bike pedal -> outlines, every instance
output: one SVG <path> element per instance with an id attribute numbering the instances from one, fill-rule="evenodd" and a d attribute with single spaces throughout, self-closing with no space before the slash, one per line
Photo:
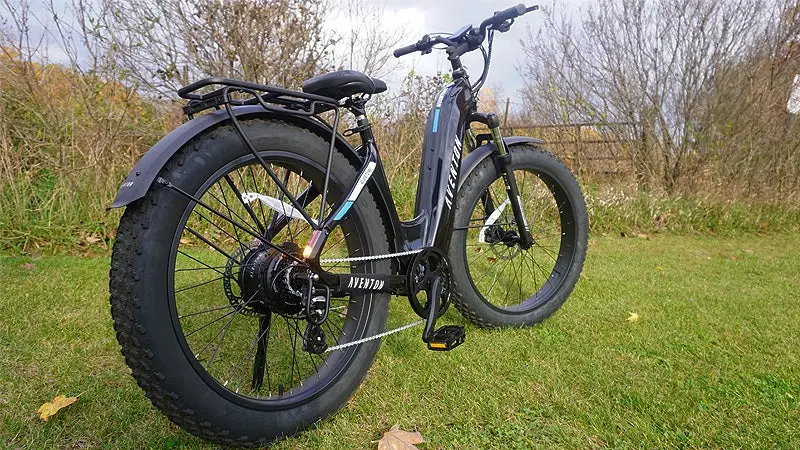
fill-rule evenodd
<path id="1" fill-rule="evenodd" d="M 427 344 L 429 350 L 440 351 L 449 351 L 465 342 L 465 330 L 463 326 L 451 325 L 445 325 L 434 331 L 434 332 Z"/>

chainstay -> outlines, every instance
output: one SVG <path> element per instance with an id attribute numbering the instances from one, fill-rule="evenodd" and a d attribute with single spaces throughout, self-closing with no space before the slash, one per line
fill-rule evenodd
<path id="1" fill-rule="evenodd" d="M 375 260 L 388 259 L 396 257 L 406 256 L 411 255 L 418 253 L 422 251 L 422 249 L 418 249 L 409 251 L 379 255 L 374 255 L 357 257 L 345 258 L 319 259 L 321 264 L 339 263 L 346 262 L 358 262 Z"/>
<path id="2" fill-rule="evenodd" d="M 325 353 L 343 349 L 387 336 L 413 327 L 421 324 L 426 321 L 422 319 L 415 322 L 407 324 L 398 328 L 391 330 L 389 330 L 379 334 L 343 344 L 338 345 L 330 347 L 324 351 L 327 352 Z"/>
<path id="3" fill-rule="evenodd" d="M 416 326 L 426 322 L 422 319 L 415 322 L 410 323 L 392 330 L 385 331 L 376 335 L 350 342 L 330 347 L 325 350 L 326 353 L 347 348 L 384 337 Z M 324 264 L 347 262 L 358 262 L 376 260 L 387 259 L 397 257 L 407 256 L 419 253 L 422 249 L 408 251 L 388 254 L 346 258 L 321 259 L 319 263 Z"/>

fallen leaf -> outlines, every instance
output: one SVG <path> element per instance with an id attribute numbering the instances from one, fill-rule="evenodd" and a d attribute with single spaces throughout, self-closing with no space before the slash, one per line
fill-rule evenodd
<path id="1" fill-rule="evenodd" d="M 85 239 L 86 242 L 90 244 L 94 244 L 100 242 L 101 240 L 101 239 L 94 236 L 87 236 Z"/>
<path id="2" fill-rule="evenodd" d="M 32 263 L 25 263 L 18 266 L 23 270 L 30 270 L 34 268 L 36 266 Z"/>
<path id="3" fill-rule="evenodd" d="M 491 263 L 495 263 L 497 260 L 497 258 L 493 257 L 487 257 L 487 261 Z"/>
<path id="4" fill-rule="evenodd" d="M 193 242 L 189 239 L 185 238 L 181 238 L 180 240 L 180 244 L 187 245 L 191 245 L 192 243 Z"/>
<path id="5" fill-rule="evenodd" d="M 68 406 L 77 401 L 78 397 L 65 397 L 65 395 L 59 395 L 50 402 L 45 403 L 37 410 L 40 414 L 40 418 L 45 421 L 46 421 L 64 407 Z"/>
<path id="6" fill-rule="evenodd" d="M 662 266 L 656 266 L 655 268 L 656 270 L 663 271 L 665 268 Z"/>
<path id="7" fill-rule="evenodd" d="M 385 432 L 382 438 L 378 442 L 378 450 L 415 450 L 419 448 L 414 444 L 419 444 L 425 442 L 423 436 L 418 432 L 411 432 L 400 430 L 398 425 L 394 425 L 389 431 Z"/>
<path id="8" fill-rule="evenodd" d="M 645 239 L 649 240 L 649 236 L 647 234 L 641 233 L 634 233 L 634 236 L 638 238 Z"/>
<path id="9" fill-rule="evenodd" d="M 475 252 L 479 254 L 483 251 L 482 247 L 476 247 L 475 250 Z"/>
<path id="10" fill-rule="evenodd" d="M 636 322 L 639 320 L 639 316 L 637 313 L 629 312 L 630 316 L 626 319 L 628 322 Z"/>

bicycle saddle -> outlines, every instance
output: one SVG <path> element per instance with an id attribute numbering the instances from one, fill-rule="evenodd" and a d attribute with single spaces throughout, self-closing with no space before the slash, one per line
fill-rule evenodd
<path id="1" fill-rule="evenodd" d="M 366 94 L 375 94 L 383 92 L 387 90 L 386 83 L 379 79 L 371 77 L 361 72 L 352 70 L 341 70 L 317 76 L 307 80 L 302 83 L 302 90 L 306 93 L 329 97 L 339 100 L 359 93 Z"/>

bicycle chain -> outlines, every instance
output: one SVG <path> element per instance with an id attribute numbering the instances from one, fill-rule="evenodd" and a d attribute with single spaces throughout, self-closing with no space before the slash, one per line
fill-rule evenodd
<path id="1" fill-rule="evenodd" d="M 325 350 L 326 353 L 347 348 L 381 338 L 413 327 L 422 324 L 426 320 L 418 320 L 418 321 L 407 324 L 392 330 L 385 331 L 376 335 L 364 338 L 354 341 L 330 347 Z M 386 259 L 416 254 L 422 251 L 421 249 L 402 252 L 379 255 L 375 255 L 359 257 L 345 258 L 321 259 L 319 263 L 324 264 L 346 262 L 358 262 L 376 260 Z"/>
<path id="2" fill-rule="evenodd" d="M 412 323 L 410 323 L 392 330 L 386 331 L 382 333 L 369 337 L 364 338 L 354 341 L 330 347 L 324 351 L 327 352 L 325 353 L 346 348 L 357 345 L 377 339 L 411 328 L 420 324 L 424 323 L 426 321 L 422 319 Z"/>
<path id="3" fill-rule="evenodd" d="M 422 251 L 422 249 L 418 249 L 409 251 L 379 255 L 374 255 L 358 257 L 325 259 L 320 259 L 320 264 L 325 264 L 347 262 L 358 262 L 376 260 L 387 259 L 397 257 L 412 255 L 418 253 Z"/>

